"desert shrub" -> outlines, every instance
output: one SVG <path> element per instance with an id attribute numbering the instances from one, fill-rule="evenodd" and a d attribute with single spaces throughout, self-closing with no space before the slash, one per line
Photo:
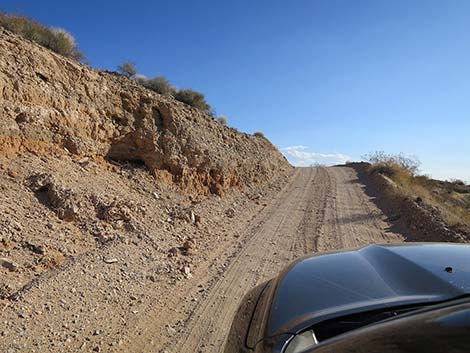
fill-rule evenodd
<path id="1" fill-rule="evenodd" d="M 70 33 L 63 29 L 57 28 L 49 28 L 25 16 L 16 16 L 3 13 L 0 13 L 0 26 L 27 39 L 35 42 L 59 54 L 79 61 L 84 59 L 84 55 L 79 49 L 74 38 Z"/>
<path id="2" fill-rule="evenodd" d="M 265 135 L 261 132 L 257 131 L 259 132 L 255 132 L 253 135 L 256 137 L 266 138 L 265 137 Z"/>
<path id="3" fill-rule="evenodd" d="M 391 177 L 396 173 L 396 170 L 394 166 L 388 164 L 384 164 L 380 163 L 381 164 L 372 164 L 369 170 L 371 174 L 373 174 L 378 173 L 386 176 Z"/>
<path id="4" fill-rule="evenodd" d="M 418 175 L 418 171 L 420 163 L 416 158 L 410 158 L 403 155 L 390 155 L 383 152 L 375 152 L 363 157 L 371 163 L 369 170 L 370 173 L 379 173 L 390 177 L 398 187 L 395 192 L 407 197 L 419 198 L 425 201 L 426 204 L 438 209 L 442 217 L 449 226 L 461 229 L 470 229 L 470 214 L 469 210 L 470 202 L 470 187 L 460 180 L 442 181 L 433 179 L 424 175 Z"/>
<path id="5" fill-rule="evenodd" d="M 137 74 L 133 77 L 136 82 L 142 85 L 146 85 L 145 84 L 148 80 L 148 78 L 146 76 L 138 74 Z"/>
<path id="6" fill-rule="evenodd" d="M 174 95 L 175 91 L 175 89 L 171 84 L 165 77 L 161 76 L 157 77 L 156 77 L 149 79 L 141 79 L 140 83 L 145 86 L 145 87 L 165 96 L 169 96 Z"/>
<path id="7" fill-rule="evenodd" d="M 131 62 L 125 62 L 118 66 L 118 72 L 128 77 L 134 77 L 137 73 L 136 65 Z"/>
<path id="8" fill-rule="evenodd" d="M 386 175 L 390 177 L 396 174 L 407 174 L 411 177 L 416 175 L 419 170 L 420 163 L 418 159 L 414 157 L 408 157 L 402 154 L 397 155 L 393 155 L 387 154 L 382 151 L 377 151 L 364 156 L 364 158 L 371 163 L 370 173 L 380 173 Z"/>
<path id="9" fill-rule="evenodd" d="M 205 97 L 202 93 L 189 89 L 181 89 L 174 93 L 174 98 L 182 102 L 198 109 L 209 114 L 211 111 L 211 106 L 205 101 Z"/>
<path id="10" fill-rule="evenodd" d="M 228 120 L 227 117 L 226 117 L 222 115 L 220 116 L 216 119 L 218 123 L 219 122 L 222 125 L 226 125 L 228 124 Z"/>

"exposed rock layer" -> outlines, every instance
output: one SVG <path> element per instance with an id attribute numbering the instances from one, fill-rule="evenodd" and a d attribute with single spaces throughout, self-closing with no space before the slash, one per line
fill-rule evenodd
<path id="1" fill-rule="evenodd" d="M 268 180 L 279 171 L 283 172 L 290 168 L 289 164 L 274 146 L 264 138 L 241 133 L 232 128 L 223 126 L 201 112 L 173 99 L 159 95 L 142 87 L 131 80 L 113 73 L 98 71 L 58 55 L 40 46 L 0 29 L 0 144 L 2 153 L 15 153 L 22 150 L 38 153 L 59 152 L 65 150 L 73 154 L 104 157 L 109 159 L 142 163 L 161 180 L 177 184 L 188 192 L 200 194 L 216 193 L 222 194 L 232 187 L 238 187 L 253 183 L 261 183 Z"/>

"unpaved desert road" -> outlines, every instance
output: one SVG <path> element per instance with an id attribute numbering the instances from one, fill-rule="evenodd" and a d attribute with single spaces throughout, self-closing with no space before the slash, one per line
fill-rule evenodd
<path id="1" fill-rule="evenodd" d="M 389 225 L 386 218 L 365 193 L 354 169 L 347 167 L 298 168 L 290 182 L 249 225 L 245 231 L 248 240 L 233 258 L 225 272 L 213 286 L 204 300 L 198 305 L 188 321 L 173 339 L 171 346 L 165 347 L 164 351 L 175 353 L 218 353 L 223 352 L 224 342 L 240 300 L 247 291 L 255 285 L 272 277 L 288 263 L 298 257 L 313 252 L 360 246 L 375 243 L 402 242 L 403 236 L 387 231 Z"/>

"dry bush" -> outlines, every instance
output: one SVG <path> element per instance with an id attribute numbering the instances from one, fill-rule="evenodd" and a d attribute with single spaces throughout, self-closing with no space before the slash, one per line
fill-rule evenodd
<path id="1" fill-rule="evenodd" d="M 216 119 L 218 123 L 219 122 L 222 125 L 227 125 L 228 123 L 228 118 L 222 115 L 220 116 Z"/>
<path id="2" fill-rule="evenodd" d="M 59 54 L 79 61 L 84 60 L 84 56 L 78 47 L 73 36 L 65 30 L 60 28 L 49 28 L 25 16 L 18 16 L 0 13 L 0 26 L 27 39 L 35 42 Z"/>
<path id="3" fill-rule="evenodd" d="M 136 65 L 131 62 L 127 61 L 118 66 L 118 72 L 130 78 L 135 76 L 137 73 Z"/>
<path id="4" fill-rule="evenodd" d="M 386 154 L 385 152 L 381 151 L 377 151 L 366 155 L 362 158 L 364 158 L 371 163 L 372 167 L 371 172 L 381 173 L 390 177 L 397 174 L 402 174 L 406 177 L 407 176 L 412 177 L 416 175 L 419 170 L 420 162 L 416 157 L 408 157 L 403 154 L 395 155 Z"/>
<path id="5" fill-rule="evenodd" d="M 212 116 L 212 109 L 210 105 L 206 102 L 204 94 L 191 89 L 181 89 L 174 94 L 174 98 L 182 102 L 198 109 Z"/>
<path id="6" fill-rule="evenodd" d="M 168 96 L 172 96 L 174 95 L 176 90 L 166 78 L 162 76 L 158 76 L 160 77 L 149 78 L 151 79 L 143 78 L 139 78 L 138 82 L 140 83 L 147 88 L 156 92 L 162 95 Z"/>
<path id="7" fill-rule="evenodd" d="M 380 151 L 364 156 L 371 164 L 368 171 L 372 174 L 377 173 L 385 175 L 394 181 L 399 187 L 397 191 L 405 196 L 414 198 L 418 197 L 422 199 L 426 204 L 438 209 L 447 224 L 454 227 L 466 229 L 470 228 L 470 187 L 460 180 L 446 181 L 441 181 L 432 179 L 425 175 L 418 175 L 420 163 L 416 158 L 407 157 L 402 154 L 398 155 L 390 155 Z"/>

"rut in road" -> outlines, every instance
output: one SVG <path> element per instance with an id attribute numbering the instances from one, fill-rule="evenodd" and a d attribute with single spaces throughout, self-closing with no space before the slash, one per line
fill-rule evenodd
<path id="1" fill-rule="evenodd" d="M 235 312 L 243 295 L 254 286 L 274 276 L 285 266 L 295 258 L 313 252 L 365 245 L 372 243 L 381 243 L 402 241 L 403 237 L 398 234 L 387 232 L 389 224 L 385 221 L 385 217 L 364 192 L 353 168 L 343 167 L 298 168 L 289 185 L 254 219 L 246 230 L 252 237 L 233 259 L 230 265 L 206 298 L 196 309 L 172 347 L 167 347 L 166 351 L 182 353 L 206 352 L 219 353 L 223 351 L 225 340 Z"/>

